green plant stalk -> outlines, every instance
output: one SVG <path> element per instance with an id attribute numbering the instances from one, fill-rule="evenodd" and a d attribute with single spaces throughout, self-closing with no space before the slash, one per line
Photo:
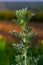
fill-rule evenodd
<path id="1" fill-rule="evenodd" d="M 27 65 L 26 56 L 27 56 L 26 52 L 26 48 L 24 53 L 25 55 L 24 54 L 25 60 L 25 65 Z"/>
<path id="2" fill-rule="evenodd" d="M 25 60 L 24 58 L 24 64 L 27 65 L 26 59 L 27 53 L 25 45 L 24 48 L 24 56 Z M 24 42 L 26 42 L 25 38 L 24 37 Z"/>
<path id="3" fill-rule="evenodd" d="M 27 65 L 27 54 L 26 45 L 24 44 L 24 59 L 25 57 L 24 61 L 24 65 Z M 27 40 L 25 36 L 23 40 L 24 42 L 25 43 L 27 43 Z M 27 33 L 23 32 L 23 35 L 26 36 L 26 34 Z M 25 27 L 24 25 L 23 30 L 24 32 Z"/>
<path id="4" fill-rule="evenodd" d="M 22 65 L 21 60 L 21 56 L 20 54 L 19 60 L 19 64 Z"/>

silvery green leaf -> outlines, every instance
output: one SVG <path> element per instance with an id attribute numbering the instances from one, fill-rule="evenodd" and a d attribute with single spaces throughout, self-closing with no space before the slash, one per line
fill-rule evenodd
<path id="1" fill-rule="evenodd" d="M 34 13 L 33 13 L 29 15 L 28 15 L 26 19 L 28 23 L 36 14 Z"/>
<path id="2" fill-rule="evenodd" d="M 21 48 L 19 49 L 23 48 L 23 44 L 19 44 L 18 43 L 17 48 Z"/>
<path id="3" fill-rule="evenodd" d="M 32 46 L 31 46 L 30 45 L 25 48 L 28 49 L 32 48 Z"/>
<path id="4" fill-rule="evenodd" d="M 26 27 L 26 33 L 31 32 L 32 31 L 32 27 Z"/>
<path id="5" fill-rule="evenodd" d="M 13 47 L 17 47 L 17 44 L 13 43 L 15 44 L 12 44 Z"/>
<path id="6" fill-rule="evenodd" d="M 12 34 L 17 36 L 15 37 L 21 37 L 22 35 L 23 34 L 15 30 L 11 30 L 13 31 L 8 31 Z"/>
<path id="7" fill-rule="evenodd" d="M 30 39 L 37 35 L 37 33 L 33 33 L 35 32 L 27 34 L 28 38 L 29 39 Z"/>

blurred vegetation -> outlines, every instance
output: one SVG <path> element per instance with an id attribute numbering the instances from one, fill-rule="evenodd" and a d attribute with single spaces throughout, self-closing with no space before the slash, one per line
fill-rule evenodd
<path id="1" fill-rule="evenodd" d="M 7 10 L 2 10 L 4 11 L 0 11 L 0 20 L 13 20 L 11 19 L 15 18 L 15 12 Z"/>
<path id="2" fill-rule="evenodd" d="M 33 22 L 34 21 L 41 22 L 39 21 L 43 22 L 43 12 L 36 12 L 36 16 L 33 18 Z"/>
<path id="3" fill-rule="evenodd" d="M 13 49 L 10 44 L 5 41 L 6 40 L 0 39 L 0 65 L 10 65 L 11 61 L 11 57 L 12 57 L 14 52 Z"/>
<path id="4" fill-rule="evenodd" d="M 38 65 L 43 65 L 43 40 L 39 40 L 38 43 L 38 49 L 39 47 L 38 52 L 41 56 L 42 54 L 42 56 L 38 62 Z"/>
<path id="5" fill-rule="evenodd" d="M 0 11 L 0 20 L 11 20 L 16 18 L 15 11 L 3 10 L 4 11 Z M 39 11 L 41 12 L 36 12 L 35 11 L 36 15 L 32 20 L 33 21 L 37 21 L 38 22 L 43 21 L 43 11 Z M 35 13 L 32 11 L 27 11 L 26 15 L 29 15 L 31 13 Z"/>

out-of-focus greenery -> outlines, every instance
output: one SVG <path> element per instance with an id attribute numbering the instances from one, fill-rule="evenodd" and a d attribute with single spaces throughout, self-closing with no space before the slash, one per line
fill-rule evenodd
<path id="1" fill-rule="evenodd" d="M 41 22 L 39 21 L 43 22 L 43 12 L 37 12 L 35 18 L 34 16 L 33 21 L 34 21 Z"/>
<path id="2" fill-rule="evenodd" d="M 6 53 L 6 41 L 5 41 L 2 39 L 0 39 L 0 65 L 6 65 L 4 64 L 9 65 L 9 61 L 8 57 Z"/>
<path id="3" fill-rule="evenodd" d="M 16 16 L 15 11 L 3 10 L 4 11 L 0 11 L 0 20 L 11 20 L 16 18 Z M 35 21 L 40 22 L 38 21 L 43 21 L 43 12 L 39 11 L 41 12 L 35 12 L 36 14 L 36 16 L 31 20 Z M 29 11 L 29 9 L 26 13 L 26 15 L 29 15 L 31 13 L 35 13 L 33 11 Z"/>
<path id="4" fill-rule="evenodd" d="M 13 20 L 11 19 L 15 18 L 15 13 L 12 11 L 6 10 L 2 10 L 4 11 L 0 11 L 0 20 Z"/>
<path id="5" fill-rule="evenodd" d="M 8 45 L 10 44 L 5 41 L 6 40 L 0 39 L 0 65 L 10 65 L 11 61 L 11 57 L 13 57 L 13 54 L 14 52 L 11 46 L 12 45 Z"/>
<path id="6" fill-rule="evenodd" d="M 43 65 L 43 40 L 39 40 L 38 43 L 38 49 L 39 47 L 38 52 L 41 56 L 42 54 L 42 56 L 38 62 L 38 65 Z"/>
<path id="7" fill-rule="evenodd" d="M 3 51 L 4 50 L 6 46 L 6 42 L 4 40 L 0 39 L 0 50 Z"/>

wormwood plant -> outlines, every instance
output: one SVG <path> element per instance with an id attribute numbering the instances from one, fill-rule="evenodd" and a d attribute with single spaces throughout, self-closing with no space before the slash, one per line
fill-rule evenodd
<path id="1" fill-rule="evenodd" d="M 35 16 L 34 12 L 33 14 L 28 14 L 30 15 L 26 16 L 27 8 L 24 9 L 20 10 L 16 10 L 16 15 L 17 19 L 16 20 L 12 20 L 14 21 L 19 25 L 20 25 L 23 31 L 22 33 L 15 30 L 10 31 L 10 33 L 14 34 L 15 35 L 17 36 L 15 37 L 22 39 L 18 41 L 20 42 L 18 43 L 19 42 L 15 43 L 12 44 L 14 49 L 15 49 L 15 53 L 17 54 L 14 55 L 15 59 L 14 57 L 15 63 L 16 64 L 10 64 L 13 65 L 37 65 L 37 63 L 38 59 L 32 56 L 32 48 L 30 40 L 37 34 L 33 32 L 32 31 L 31 33 L 32 29 L 31 27 L 27 27 L 26 25 L 33 17 L 34 16 Z"/>

